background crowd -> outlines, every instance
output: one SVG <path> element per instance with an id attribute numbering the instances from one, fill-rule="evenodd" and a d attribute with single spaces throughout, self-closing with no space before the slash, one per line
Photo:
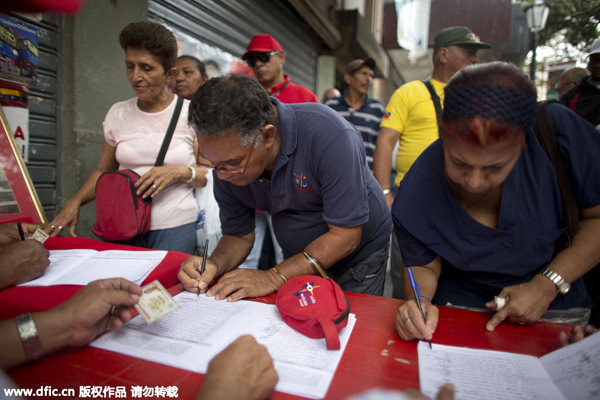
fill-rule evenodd
<path id="1" fill-rule="evenodd" d="M 208 79 L 204 62 L 189 55 L 177 55 L 177 43 L 171 32 L 159 23 L 132 23 L 121 32 L 120 43 L 125 53 L 125 71 L 136 97 L 112 105 L 104 121 L 104 143 L 97 169 L 45 229 L 53 237 L 68 229 L 74 237 L 80 207 L 94 200 L 96 183 L 105 171 L 129 168 L 138 174 L 137 195 L 152 199 L 152 221 L 147 234 L 119 243 L 191 254 L 177 274 L 185 289 L 232 301 L 274 293 L 291 277 L 314 274 L 331 277 L 343 290 L 382 296 L 389 256 L 395 298 L 406 299 L 397 312 L 396 329 L 403 340 L 432 339 L 438 320 L 437 304 L 489 308 L 494 312 L 486 327 L 490 331 L 504 321 L 528 325 L 536 323 L 546 310 L 594 306 L 591 327 L 573 329 L 571 337 L 561 335 L 561 343 L 578 340 L 598 327 L 600 243 L 600 158 L 600 39 L 593 43 L 586 69 L 576 68 L 563 72 L 557 85 L 561 101 L 538 107 L 536 87 L 515 65 L 498 62 L 478 65 L 477 50 L 491 47 L 466 27 L 449 27 L 436 34 L 431 79 L 409 82 L 395 91 L 387 105 L 369 96 L 376 66 L 372 59 L 354 59 L 344 70 L 345 91 L 324 94 L 323 105 L 312 91 L 293 82 L 283 71 L 287 52 L 268 34 L 254 35 L 241 58 L 253 69 L 254 77 L 225 76 Z M 117 329 L 131 317 L 128 307 L 136 303 L 142 290 L 125 280 L 94 282 L 57 309 L 33 316 L 46 354 L 66 346 L 82 346 L 106 330 Z M 272 393 L 277 377 L 267 352 L 247 336 L 235 342 L 212 362 L 199 398 L 219 398 L 224 387 L 239 389 L 239 398 L 265 398 Z M 21 240 L 14 224 L 0 226 L 0 289 L 42 276 L 49 262 L 49 253 L 35 240 Z M 198 271 L 203 258 L 195 255 L 198 225 L 204 219 L 200 196 L 219 206 L 221 236 L 210 252 L 203 276 Z M 31 358 L 20 345 L 14 321 L 3 321 L 0 330 L 10 332 L 2 367 L 9 368 Z M 563 170 L 579 216 L 577 233 L 564 238 L 569 226 L 564 205 L 565 194 L 557 179 L 559 166 Z M 178 98 L 185 99 L 163 166 L 153 166 Z M 426 321 L 422 319 L 406 275 L 409 266 L 418 282 Z M 252 359 L 252 371 L 235 371 L 246 378 L 234 383 L 224 378 L 229 365 L 248 365 Z M 264 247 L 271 244 L 273 261 L 265 269 L 259 266 Z M 558 150 L 558 161 L 544 146 L 543 135 L 549 135 Z M 73 332 L 69 340 L 54 343 L 58 329 Z M 494 296 L 507 299 L 503 307 L 496 308 Z M 37 226 L 22 224 L 28 237 Z M 443 388 L 440 398 L 451 395 L 451 388 Z M 51 320 L 65 321 L 59 329 Z"/>

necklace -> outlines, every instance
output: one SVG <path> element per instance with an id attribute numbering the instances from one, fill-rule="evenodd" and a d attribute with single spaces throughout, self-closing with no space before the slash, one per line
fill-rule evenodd
<path id="1" fill-rule="evenodd" d="M 458 197 L 459 205 L 466 211 L 471 207 L 480 201 L 488 195 L 493 189 L 494 188 L 490 189 L 466 207 L 463 207 L 461 199 L 461 186 L 457 183 L 456 182 Z"/>

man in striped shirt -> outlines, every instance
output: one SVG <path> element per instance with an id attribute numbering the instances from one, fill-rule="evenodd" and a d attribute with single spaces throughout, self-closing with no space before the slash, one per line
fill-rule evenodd
<path id="1" fill-rule="evenodd" d="M 366 153 L 366 156 L 370 170 L 373 171 L 373 155 L 379 131 L 379 125 L 384 112 L 385 106 L 379 101 L 368 96 L 368 93 L 372 85 L 374 77 L 375 62 L 371 57 L 364 60 L 359 59 L 354 60 L 348 64 L 345 70 L 344 79 L 349 89 L 339 97 L 330 98 L 324 104 L 332 108 L 345 118 L 346 120 L 354 125 L 362 135 Z"/>

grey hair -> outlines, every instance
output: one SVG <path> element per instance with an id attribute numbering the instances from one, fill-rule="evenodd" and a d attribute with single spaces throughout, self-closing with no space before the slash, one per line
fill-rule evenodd
<path id="1" fill-rule="evenodd" d="M 188 117 L 189 123 L 198 135 L 214 137 L 231 135 L 233 133 L 237 134 L 241 148 L 249 148 L 256 139 L 255 148 L 261 142 L 264 132 L 264 128 L 266 124 L 277 125 L 277 117 L 272 105 L 268 94 L 262 86 L 253 78 L 239 75 L 229 75 L 210 79 L 195 92 L 189 106 Z"/>

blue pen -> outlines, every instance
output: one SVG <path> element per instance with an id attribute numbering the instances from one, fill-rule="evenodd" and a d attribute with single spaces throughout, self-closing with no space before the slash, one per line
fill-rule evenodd
<path id="1" fill-rule="evenodd" d="M 421 298 L 420 292 L 417 284 L 412 273 L 411 268 L 407 268 L 408 275 L 410 280 L 411 286 L 414 292 L 415 296 L 415 300 L 422 316 L 424 322 L 426 323 L 426 318 L 424 314 L 420 300 Z M 431 340 L 428 340 L 429 345 L 431 350 L 432 346 Z"/>

